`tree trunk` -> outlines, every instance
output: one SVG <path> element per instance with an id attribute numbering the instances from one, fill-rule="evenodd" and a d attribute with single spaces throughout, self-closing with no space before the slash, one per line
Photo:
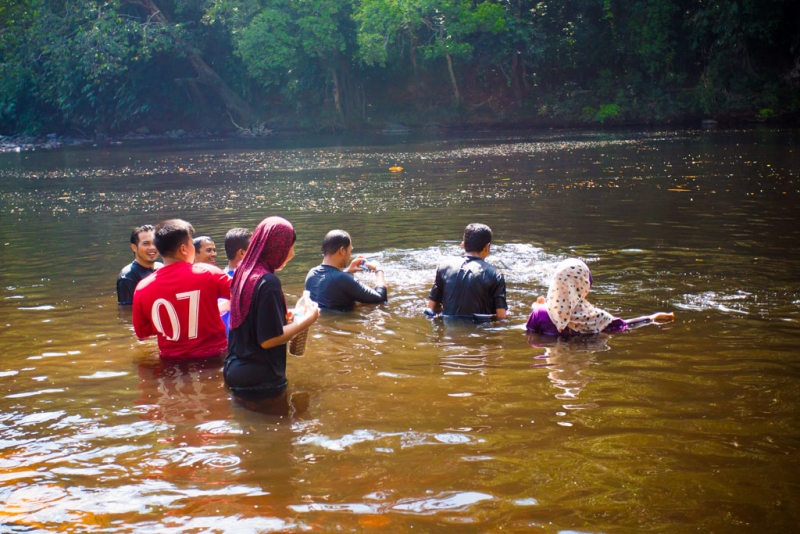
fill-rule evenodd
<path id="1" fill-rule="evenodd" d="M 346 119 L 341 104 L 341 95 L 339 79 L 337 72 L 337 69 L 333 68 L 331 70 L 333 82 L 333 92 L 335 107 L 343 123 L 346 124 Z"/>
<path id="2" fill-rule="evenodd" d="M 416 54 L 417 47 L 417 43 L 418 39 L 415 35 L 411 35 L 410 53 L 410 57 L 413 71 L 413 76 L 415 80 L 418 78 L 418 68 Z"/>
<path id="3" fill-rule="evenodd" d="M 240 121 L 249 126 L 254 122 L 254 113 L 248 104 L 234 91 L 224 81 L 203 59 L 200 53 L 197 49 L 177 37 L 177 42 L 186 54 L 190 64 L 197 74 L 200 82 L 205 84 L 212 88 L 220 98 L 227 109 L 235 115 Z M 169 20 L 160 10 L 153 0 L 123 0 L 123 3 L 138 5 L 146 11 L 152 20 L 165 25 L 169 24 Z"/>
<path id="4" fill-rule="evenodd" d="M 450 78 L 454 93 L 454 99 L 456 104 L 459 104 L 461 99 L 457 83 L 454 72 L 452 59 L 449 53 L 446 53 L 445 56 L 447 62 L 448 70 Z"/>
<path id="5" fill-rule="evenodd" d="M 520 80 L 520 66 L 519 55 L 516 51 L 512 53 L 511 66 L 511 79 L 512 89 L 516 105 L 520 108 L 522 105 L 522 90 Z"/>

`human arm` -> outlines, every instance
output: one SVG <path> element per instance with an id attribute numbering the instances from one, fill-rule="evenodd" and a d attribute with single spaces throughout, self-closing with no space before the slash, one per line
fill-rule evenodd
<path id="1" fill-rule="evenodd" d="M 376 273 L 376 280 L 375 287 L 371 288 L 360 281 L 351 276 L 347 277 L 343 276 L 341 281 L 344 287 L 348 298 L 354 301 L 362 303 L 373 304 L 383 303 L 387 301 L 387 293 L 384 273 L 379 263 L 375 262 L 369 263 L 363 262 L 361 268 L 366 267 L 371 272 Z"/>
<path id="2" fill-rule="evenodd" d="M 644 324 L 652 322 L 670 322 L 674 321 L 674 312 L 665 313 L 667 312 L 658 312 L 653 314 L 634 318 L 625 320 L 626 323 L 630 326 L 635 326 L 639 324 Z"/>
<path id="3" fill-rule="evenodd" d="M 134 331 L 138 339 L 144 339 L 157 334 L 148 312 L 143 309 L 143 303 L 134 292 L 132 311 L 132 322 L 134 327 Z"/>
<path id="4" fill-rule="evenodd" d="M 269 349 L 286 343 L 303 331 L 309 328 L 312 324 L 318 320 L 320 313 L 318 305 L 312 301 L 306 307 L 306 312 L 299 321 L 294 321 L 283 326 L 283 332 L 280 336 L 273 337 L 264 341 L 260 344 L 263 349 Z"/>
<path id="5" fill-rule="evenodd" d="M 383 270 L 378 262 L 365 262 L 364 265 L 369 268 L 369 272 L 374 272 L 376 275 L 376 287 L 386 287 L 385 275 Z"/>
<path id="6" fill-rule="evenodd" d="M 428 300 L 427 307 L 427 309 L 431 311 L 434 315 L 440 312 L 442 308 L 442 307 L 441 303 L 438 303 L 432 300 Z"/>
<path id="7" fill-rule="evenodd" d="M 366 263 L 366 258 L 362 255 L 358 255 L 353 259 L 348 267 L 343 271 L 353 274 L 361 270 L 363 270 L 362 265 Z"/>
<path id="8" fill-rule="evenodd" d="M 133 302 L 133 294 L 137 285 L 137 281 L 121 277 L 117 281 L 116 286 L 118 298 L 118 305 L 131 305 Z"/>
<path id="9" fill-rule="evenodd" d="M 498 320 L 503 320 L 507 318 L 507 314 L 506 289 L 504 275 L 500 274 L 494 288 L 493 295 L 496 316 Z"/>
<path id="10" fill-rule="evenodd" d="M 431 311 L 433 315 L 441 312 L 443 308 L 442 304 L 443 300 L 443 291 L 444 283 L 441 274 L 441 267 L 437 269 L 434 283 L 429 294 L 427 305 L 427 309 Z"/>
<path id="11" fill-rule="evenodd" d="M 217 270 L 213 273 L 215 282 L 217 287 L 218 294 L 218 298 L 221 298 L 231 300 L 231 295 L 230 290 L 231 288 L 232 278 L 228 276 L 225 272 L 219 269 L 215 269 Z M 224 310 L 220 309 L 221 313 Z"/>

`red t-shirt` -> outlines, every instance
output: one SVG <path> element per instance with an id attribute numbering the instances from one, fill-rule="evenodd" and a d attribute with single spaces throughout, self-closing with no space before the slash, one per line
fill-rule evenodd
<path id="1" fill-rule="evenodd" d="M 210 264 L 191 264 L 182 260 L 162 267 L 137 285 L 133 298 L 132 317 L 135 333 L 139 339 L 157 335 L 161 357 L 178 359 L 211 357 L 220 355 L 227 350 L 227 341 L 224 324 L 220 318 L 217 302 L 218 298 L 230 299 L 230 279 L 224 271 Z"/>

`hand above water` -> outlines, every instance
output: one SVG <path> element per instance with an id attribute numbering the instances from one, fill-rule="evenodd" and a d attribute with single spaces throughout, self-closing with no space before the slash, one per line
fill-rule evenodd
<path id="1" fill-rule="evenodd" d="M 361 270 L 362 270 L 361 265 L 367 262 L 363 255 L 358 255 L 352 260 L 350 264 L 345 270 L 347 272 L 352 274 Z"/>
<path id="2" fill-rule="evenodd" d="M 667 312 L 658 312 L 649 316 L 650 320 L 654 322 L 670 322 L 674 321 L 674 312 L 665 313 Z"/>

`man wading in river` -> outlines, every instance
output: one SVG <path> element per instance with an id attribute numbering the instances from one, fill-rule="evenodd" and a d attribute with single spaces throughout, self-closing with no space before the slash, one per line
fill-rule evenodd
<path id="1" fill-rule="evenodd" d="M 230 299 L 230 278 L 218 267 L 206 263 L 192 264 L 196 252 L 191 238 L 194 231 L 192 225 L 178 218 L 158 223 L 155 227 L 155 244 L 164 261 L 164 265 L 151 276 L 141 282 L 134 293 L 132 319 L 136 335 L 140 339 L 157 335 L 161 357 L 171 359 L 208 358 L 222 355 L 227 350 L 227 340 L 217 304 L 218 298 Z"/>
<path id="2" fill-rule="evenodd" d="M 440 264 L 437 270 L 434 285 L 430 293 L 426 315 L 433 315 L 439 311 L 446 316 L 455 316 L 484 319 L 479 316 L 494 316 L 498 319 L 505 319 L 507 314 L 506 291 L 504 276 L 484 260 L 490 253 L 492 231 L 487 225 L 472 223 L 466 227 L 461 245 L 467 253 L 465 257 L 451 259 Z"/>
<path id="3" fill-rule="evenodd" d="M 372 304 L 387 302 L 387 291 L 384 273 L 377 262 L 368 262 L 360 255 L 351 261 L 353 247 L 350 235 L 344 230 L 332 230 L 325 235 L 322 245 L 323 259 L 322 264 L 310 270 L 305 281 L 305 289 L 310 292 L 310 298 L 322 308 L 343 311 L 351 311 L 356 302 Z M 352 274 L 360 270 L 376 273 L 376 287 L 372 289 L 354 278 Z"/>
<path id="4" fill-rule="evenodd" d="M 164 265 L 155 261 L 158 255 L 158 251 L 154 243 L 154 228 L 151 224 L 136 227 L 131 234 L 130 241 L 134 256 L 133 262 L 122 269 L 118 277 L 117 283 L 118 305 L 131 305 L 133 301 L 133 295 L 139 281 L 153 273 L 157 269 Z"/>

